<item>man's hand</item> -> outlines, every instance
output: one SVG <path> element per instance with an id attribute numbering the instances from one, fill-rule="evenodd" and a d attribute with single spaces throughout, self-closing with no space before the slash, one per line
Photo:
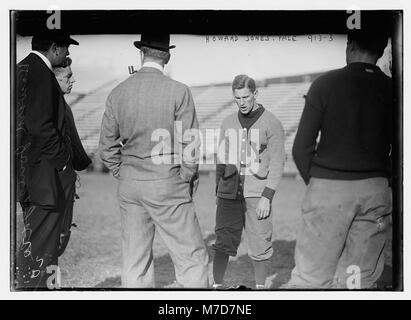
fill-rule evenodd
<path id="1" fill-rule="evenodd" d="M 256 209 L 257 217 L 259 220 L 264 219 L 270 216 L 270 200 L 263 196 L 260 199 Z"/>

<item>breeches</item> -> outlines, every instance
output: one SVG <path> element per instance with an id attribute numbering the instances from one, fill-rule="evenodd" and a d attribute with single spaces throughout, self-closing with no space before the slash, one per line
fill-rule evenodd
<path id="1" fill-rule="evenodd" d="M 241 236 L 243 228 L 248 247 L 248 254 L 250 258 L 256 261 L 268 260 L 273 255 L 272 242 L 272 235 L 273 227 L 271 215 L 264 219 L 258 220 L 256 210 L 260 198 L 253 197 L 240 200 L 235 200 L 218 198 L 215 233 L 216 233 L 216 241 L 213 248 L 231 256 L 235 256 L 241 240 Z"/>

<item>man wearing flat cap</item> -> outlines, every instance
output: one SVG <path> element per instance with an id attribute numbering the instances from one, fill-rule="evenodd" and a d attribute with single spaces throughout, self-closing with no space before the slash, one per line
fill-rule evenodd
<path id="1" fill-rule="evenodd" d="M 78 45 L 78 43 L 60 30 L 47 30 L 32 37 L 32 52 L 17 65 L 16 73 L 17 77 L 16 110 L 16 166 L 17 198 L 23 210 L 24 229 L 21 244 L 17 251 L 16 260 L 16 289 L 31 289 L 52 288 L 55 284 L 49 279 L 52 274 L 57 272 L 58 256 L 62 245 L 60 237 L 64 210 L 66 203 L 65 190 L 66 186 L 74 183 L 76 178 L 72 163 L 73 158 L 66 117 L 66 104 L 52 69 L 65 64 L 70 44 Z M 84 169 L 90 163 L 86 162 L 79 165 L 78 169 Z"/>
<path id="2" fill-rule="evenodd" d="M 192 201 L 193 183 L 197 178 L 198 164 L 194 157 L 188 157 L 183 151 L 191 142 L 178 137 L 174 129 L 180 126 L 182 134 L 191 129 L 199 129 L 192 94 L 187 86 L 164 75 L 164 67 L 170 59 L 169 50 L 176 46 L 170 46 L 170 35 L 152 35 L 143 34 L 141 40 L 133 43 L 141 52 L 142 68 L 115 88 L 107 98 L 106 109 L 103 117 L 99 148 L 101 157 L 104 163 L 118 180 L 118 198 L 121 212 L 123 261 L 122 272 L 122 286 L 129 288 L 149 288 L 155 286 L 153 259 L 153 242 L 155 230 L 161 236 L 169 251 L 175 267 L 176 282 L 175 287 L 200 288 L 208 286 L 208 256 Z M 161 153 L 155 151 L 159 142 L 157 138 L 166 135 Z M 180 157 L 182 161 L 172 161 Z"/>

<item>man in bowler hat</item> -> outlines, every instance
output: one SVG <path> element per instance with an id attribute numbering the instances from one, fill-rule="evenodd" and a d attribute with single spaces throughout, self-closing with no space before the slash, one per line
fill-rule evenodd
<path id="1" fill-rule="evenodd" d="M 58 258 L 62 245 L 60 237 L 66 201 L 64 186 L 75 182 L 76 175 L 73 169 L 73 155 L 66 115 L 66 105 L 53 71 L 53 67 L 65 65 L 71 43 L 78 46 L 78 42 L 60 30 L 48 30 L 37 34 L 32 39 L 32 52 L 17 65 L 16 73 L 17 77 L 16 134 L 16 164 L 17 198 L 23 210 L 24 229 L 21 244 L 17 251 L 16 260 L 16 289 L 29 289 L 52 288 L 51 276 L 57 272 Z M 90 163 L 86 161 L 78 166 L 84 169 Z"/>
<path id="2" fill-rule="evenodd" d="M 188 288 L 200 288 L 208 286 L 208 256 L 192 200 L 193 182 L 197 179 L 198 165 L 194 158 L 186 157 L 182 152 L 190 143 L 174 136 L 176 124 L 181 125 L 182 133 L 190 129 L 199 129 L 192 94 L 187 86 L 164 75 L 164 67 L 170 59 L 170 50 L 176 46 L 170 46 L 170 35 L 143 34 L 140 41 L 135 41 L 134 45 L 140 49 L 142 68 L 115 88 L 107 98 L 106 109 L 103 117 L 99 148 L 103 162 L 118 180 L 118 198 L 120 207 L 122 226 L 122 286 L 129 288 L 146 288 L 155 286 L 153 259 L 153 244 L 155 229 L 161 237 L 169 250 L 175 268 L 176 286 Z M 166 132 L 170 134 L 164 141 L 163 152 L 154 152 L 158 143 L 155 135 Z M 177 157 L 182 156 L 182 161 L 168 161 Z"/>

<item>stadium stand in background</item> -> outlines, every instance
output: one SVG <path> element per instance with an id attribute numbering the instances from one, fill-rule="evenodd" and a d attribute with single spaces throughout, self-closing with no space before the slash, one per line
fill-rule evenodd
<path id="1" fill-rule="evenodd" d="M 296 175 L 297 171 L 291 155 L 291 150 L 304 104 L 304 97 L 313 81 L 320 73 L 295 76 L 264 79 L 258 83 L 259 95 L 257 101 L 276 115 L 283 125 L 286 137 L 285 142 L 286 158 L 285 175 Z M 89 170 L 99 170 L 107 172 L 101 163 L 97 153 L 101 122 L 105 106 L 105 101 L 109 93 L 118 82 L 116 79 L 84 94 L 73 93 L 67 97 L 68 102 L 72 109 L 80 137 L 87 152 L 94 161 Z M 218 129 L 223 119 L 229 114 L 238 111 L 232 96 L 231 83 L 224 83 L 191 87 L 201 131 L 204 140 L 206 136 L 206 129 Z M 213 145 L 203 144 L 203 161 L 200 165 L 200 171 L 213 171 L 216 166 L 206 163 L 214 160 L 217 149 L 217 142 Z"/>

